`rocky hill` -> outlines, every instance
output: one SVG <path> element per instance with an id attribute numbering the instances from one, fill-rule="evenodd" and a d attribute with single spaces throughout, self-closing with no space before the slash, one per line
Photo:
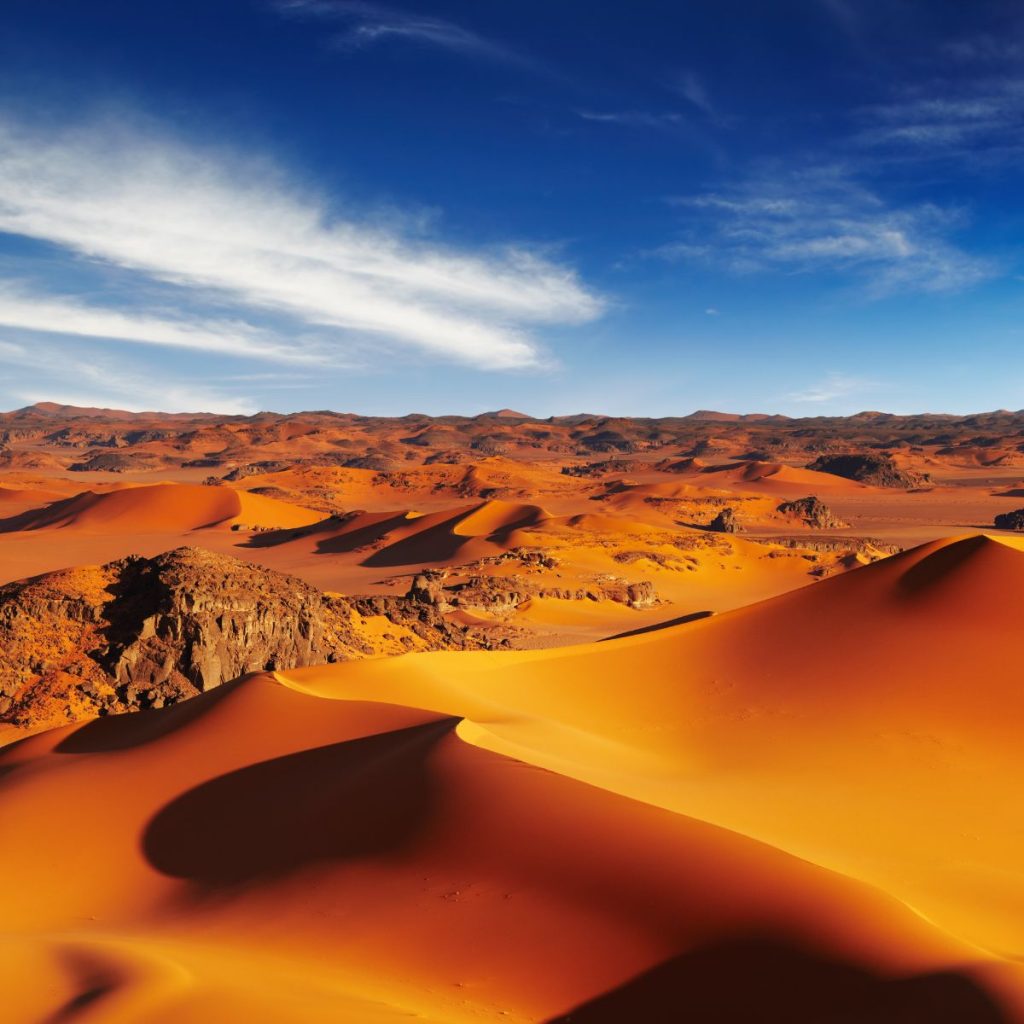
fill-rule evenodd
<path id="1" fill-rule="evenodd" d="M 250 671 L 283 670 L 311 664 L 408 651 L 490 646 L 492 642 L 446 620 L 436 607 L 413 596 L 381 598 L 360 612 L 357 601 L 323 593 L 295 577 L 189 546 L 148 559 L 134 556 L 103 565 L 71 568 L 0 588 L 0 722 L 29 728 L 50 727 L 91 716 L 176 703 Z"/>
<path id="2" fill-rule="evenodd" d="M 931 483 L 929 475 L 900 468 L 891 456 L 868 454 L 839 454 L 821 456 L 807 467 L 811 470 L 831 474 L 873 486 L 910 489 L 925 486 Z"/>
<path id="3" fill-rule="evenodd" d="M 496 455 L 534 460 L 539 456 L 563 458 L 571 475 L 592 463 L 647 462 L 677 456 L 751 458 L 802 466 L 824 455 L 900 455 L 901 465 L 839 466 L 843 474 L 881 486 L 920 486 L 892 472 L 921 473 L 933 468 L 1024 465 L 1024 413 L 1001 410 L 968 416 L 863 414 L 849 417 L 788 418 L 784 416 L 740 415 L 702 411 L 691 415 L 653 419 L 583 414 L 536 419 L 506 410 L 471 417 L 411 415 L 393 418 L 315 411 L 283 415 L 266 412 L 251 416 L 174 415 L 77 408 L 44 403 L 0 415 L 0 468 L 130 473 L 157 469 L 206 468 L 212 477 L 236 480 L 276 461 L 292 466 L 371 468 L 385 473 L 413 465 L 454 464 Z"/>

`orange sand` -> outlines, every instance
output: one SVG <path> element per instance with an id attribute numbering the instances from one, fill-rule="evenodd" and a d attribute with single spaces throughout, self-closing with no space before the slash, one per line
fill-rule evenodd
<path id="1" fill-rule="evenodd" d="M 238 523 L 252 527 L 282 529 L 308 525 L 323 518 L 321 514 L 269 498 L 223 487 L 166 483 L 135 487 L 104 493 L 86 492 L 25 514 L 14 521 L 8 520 L 4 527 L 8 532 L 58 528 L 101 533 L 125 531 L 140 533 L 194 530 Z"/>
<path id="2" fill-rule="evenodd" d="M 936 543 L 742 610 L 618 640 L 550 651 L 421 654 L 246 678 L 177 707 L 61 729 L 0 751 L 0 872 L 11 881 L 0 909 L 0 972 L 6 1021 L 20 1022 L 431 1021 L 957 1021 L 1024 1021 L 1023 832 L 1016 789 L 1023 763 L 1018 728 L 1024 701 L 1011 666 L 1020 639 L 1016 597 L 1024 583 L 1024 545 L 973 536 Z"/>

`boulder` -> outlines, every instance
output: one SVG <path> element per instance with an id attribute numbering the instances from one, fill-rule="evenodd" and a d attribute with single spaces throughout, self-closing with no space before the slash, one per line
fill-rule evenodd
<path id="1" fill-rule="evenodd" d="M 726 507 L 721 510 L 708 526 L 708 529 L 715 532 L 733 534 L 737 533 L 740 529 L 735 510 L 731 507 Z"/>
<path id="2" fill-rule="evenodd" d="M 1001 514 L 995 516 L 994 523 L 995 528 L 1002 530 L 1020 532 L 1024 532 L 1024 508 Z"/>
<path id="3" fill-rule="evenodd" d="M 785 515 L 797 517 L 807 525 L 815 529 L 835 529 L 844 528 L 849 525 L 834 515 L 830 508 L 814 495 L 785 502 L 777 506 L 777 511 Z"/>

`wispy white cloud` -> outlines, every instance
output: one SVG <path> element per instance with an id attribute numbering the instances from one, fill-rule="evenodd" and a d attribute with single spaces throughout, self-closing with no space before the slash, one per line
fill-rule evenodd
<path id="1" fill-rule="evenodd" d="M 920 159 L 946 159 L 959 155 L 973 162 L 981 162 L 994 156 L 1019 154 L 1024 146 L 1024 77 L 1003 77 L 950 82 L 943 80 L 905 89 L 891 101 L 862 108 L 855 115 L 863 126 L 851 139 L 854 144 Z"/>
<path id="2" fill-rule="evenodd" d="M 406 41 L 450 51 L 467 57 L 529 68 L 535 66 L 533 61 L 509 48 L 449 20 L 405 11 L 360 0 L 278 0 L 275 6 L 281 13 L 292 16 L 317 18 L 340 24 L 343 28 L 332 36 L 333 44 L 341 48 L 358 49 L 390 41 Z"/>
<path id="3" fill-rule="evenodd" d="M 1 392 L 9 402 L 27 404 L 42 401 L 52 401 L 75 406 L 117 408 L 129 411 L 194 412 L 212 412 L 230 415 L 254 413 L 258 409 L 251 399 L 227 392 L 205 383 L 180 379 L 165 372 L 157 378 L 151 373 L 127 367 L 122 360 L 114 360 L 95 353 L 83 355 L 66 346 L 44 344 L 28 346 L 0 339 L 0 367 L 4 368 Z"/>
<path id="4" fill-rule="evenodd" d="M 713 120 L 717 121 L 721 120 L 720 113 L 711 99 L 703 79 L 694 72 L 690 71 L 684 71 L 676 76 L 672 82 L 673 89 L 694 107 Z"/>
<path id="5" fill-rule="evenodd" d="M 791 392 L 784 396 L 789 401 L 814 404 L 825 403 L 859 394 L 875 391 L 879 386 L 877 381 L 862 377 L 839 372 L 830 372 L 821 380 L 801 390 Z"/>
<path id="6" fill-rule="evenodd" d="M 653 251 L 652 255 L 675 261 L 721 264 L 735 272 L 830 273 L 848 275 L 864 282 L 872 294 L 881 295 L 900 290 L 936 291 L 955 290 L 972 286 L 995 272 L 991 263 L 960 248 L 948 237 L 963 219 L 959 213 L 930 205 L 900 206 L 889 204 L 876 194 L 854 183 L 840 168 L 822 169 L 752 181 L 720 191 L 673 198 L 670 202 L 685 215 L 685 235 Z"/>
<path id="7" fill-rule="evenodd" d="M 973 35 L 953 38 L 943 43 L 940 48 L 942 55 L 965 64 L 978 63 L 990 69 L 993 64 L 1018 62 L 1024 55 L 1024 42 L 1017 33 L 1005 36 L 998 36 L 988 33 L 981 33 Z"/>
<path id="8" fill-rule="evenodd" d="M 518 246 L 496 251 L 468 251 L 364 218 L 333 215 L 327 203 L 300 190 L 275 168 L 256 158 L 186 145 L 128 121 L 117 124 L 107 120 L 60 132 L 36 130 L 0 120 L 0 231 L 50 242 L 74 257 L 124 269 L 165 290 L 164 305 L 188 311 L 218 308 L 219 316 L 75 306 L 66 297 L 30 296 L 39 306 L 33 313 L 24 293 L 9 288 L 0 295 L 0 316 L 24 327 L 188 347 L 248 357 L 302 362 L 346 357 L 353 345 L 374 346 L 378 355 L 401 348 L 490 370 L 543 366 L 547 358 L 533 332 L 541 324 L 581 324 L 602 314 L 604 301 L 583 285 L 573 270 L 538 251 Z M 266 325 L 275 319 L 289 325 L 285 341 Z"/>
<path id="9" fill-rule="evenodd" d="M 687 125 L 686 117 L 677 112 L 657 112 L 638 110 L 604 111 L 587 110 L 577 110 L 578 117 L 588 121 L 618 125 L 635 128 L 669 129 Z"/>
<path id="10" fill-rule="evenodd" d="M 0 325 L 23 330 L 198 350 L 206 353 L 248 357 L 292 363 L 326 361 L 326 354 L 296 347 L 244 322 L 223 321 L 184 317 L 169 310 L 164 316 L 140 314 L 96 306 L 74 297 L 47 295 L 18 283 L 0 281 Z"/>

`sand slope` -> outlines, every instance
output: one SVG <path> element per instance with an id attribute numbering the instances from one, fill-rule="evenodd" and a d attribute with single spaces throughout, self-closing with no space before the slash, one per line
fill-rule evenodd
<path id="1" fill-rule="evenodd" d="M 324 518 L 320 513 L 259 495 L 236 491 L 229 488 L 175 483 L 161 483 L 101 493 L 88 491 L 7 520 L 0 527 L 5 532 L 63 529 L 93 533 L 127 532 L 134 533 L 176 532 L 237 524 L 265 529 L 283 529 L 305 526 Z"/>
<path id="2" fill-rule="evenodd" d="M 751 461 L 709 465 L 696 458 L 679 464 L 673 471 L 709 487 L 734 489 L 793 498 L 808 494 L 822 494 L 831 495 L 852 493 L 873 490 L 866 485 L 831 474 L 803 468 L 761 461 Z"/>
<path id="3" fill-rule="evenodd" d="M 16 880 L 0 907 L 0 981 L 11 1021 L 559 1021 L 1024 1021 L 1021 857 L 1024 846 L 1017 796 L 1022 695 L 1009 668 L 1019 634 L 1015 597 L 1024 585 L 1024 550 L 986 537 L 968 537 L 931 545 L 740 611 L 608 642 L 551 651 L 418 655 L 246 678 L 177 707 L 42 734 L 0 751 L 0 872 Z"/>

